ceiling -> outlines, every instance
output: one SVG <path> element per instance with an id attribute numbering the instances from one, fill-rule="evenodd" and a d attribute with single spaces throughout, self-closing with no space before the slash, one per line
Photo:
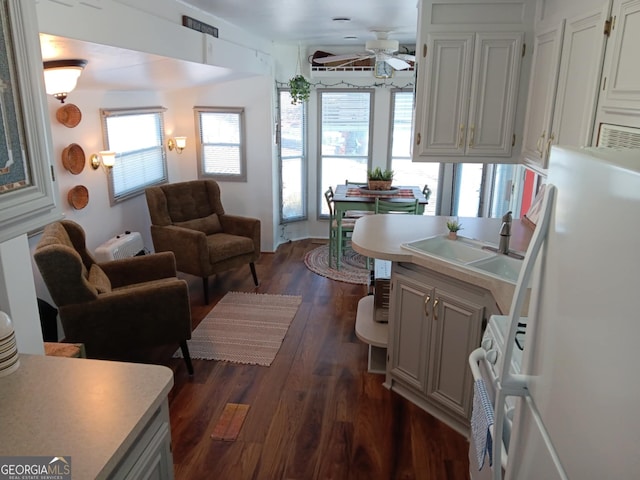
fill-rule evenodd
<path id="1" fill-rule="evenodd" d="M 415 44 L 417 25 L 417 0 L 179 0 L 184 3 L 223 19 L 236 26 L 249 31 L 259 36 L 281 43 L 299 43 L 303 45 L 359 45 L 362 49 L 366 40 L 376 39 L 373 30 L 390 31 L 389 38 L 397 40 L 402 44 Z M 335 21 L 331 19 L 341 17 L 351 21 Z M 345 36 L 357 38 L 344 39 Z"/>
<path id="2" fill-rule="evenodd" d="M 398 40 L 402 44 L 415 45 L 417 21 L 416 0 L 187 0 L 178 0 L 184 3 L 211 14 L 255 35 L 278 43 L 317 46 L 354 46 L 346 51 L 363 52 L 365 41 L 375 39 L 374 31 L 388 31 L 390 39 Z M 55 36 L 40 34 L 43 60 L 58 58 L 85 58 L 91 60 L 81 77 L 78 87 L 83 89 L 138 90 L 168 90 L 234 79 L 238 74 L 227 69 L 180 61 L 164 57 Z M 335 17 L 343 17 L 351 20 L 333 21 Z"/>

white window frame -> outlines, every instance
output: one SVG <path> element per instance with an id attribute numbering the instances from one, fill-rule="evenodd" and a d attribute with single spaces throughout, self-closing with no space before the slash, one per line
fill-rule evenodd
<path id="1" fill-rule="evenodd" d="M 318 101 L 317 145 L 318 151 L 317 177 L 318 181 L 317 190 L 318 188 L 317 205 L 318 219 L 324 219 L 328 218 L 326 203 L 324 196 L 324 192 L 329 185 L 322 185 L 323 177 L 324 156 L 322 151 L 323 145 L 323 123 L 322 121 L 323 111 L 322 107 L 323 103 L 322 96 L 326 93 L 369 93 L 369 109 L 367 155 L 326 155 L 326 157 L 361 158 L 366 158 L 366 168 L 360 178 L 348 178 L 349 174 L 345 172 L 343 177 L 339 179 L 339 184 L 346 180 L 351 180 L 355 181 L 359 180 L 366 181 L 367 171 L 371 169 L 372 161 L 373 130 L 375 119 L 374 105 L 376 92 L 374 88 L 327 88 L 325 89 L 317 89 Z"/>
<path id="2" fill-rule="evenodd" d="M 298 158 L 296 157 L 283 157 L 282 150 L 282 131 L 283 131 L 281 114 L 282 110 L 282 94 L 291 90 L 287 88 L 280 88 L 277 90 L 278 96 L 278 122 L 277 135 L 279 166 L 279 180 L 280 184 L 279 201 L 280 209 L 279 216 L 281 225 L 294 222 L 307 220 L 308 216 L 307 187 L 307 170 L 308 166 L 307 143 L 308 110 L 306 102 L 298 102 L 298 106 L 302 109 L 302 134 L 301 143 L 302 147 L 301 158 L 301 174 L 300 183 L 302 210 L 302 215 L 284 217 L 284 192 L 283 161 L 287 158 Z"/>
<path id="3" fill-rule="evenodd" d="M 247 182 L 246 138 L 245 137 L 245 116 L 244 108 L 240 107 L 214 107 L 198 106 L 194 108 L 196 128 L 198 139 L 197 143 L 198 167 L 198 172 L 199 178 L 211 178 L 217 181 L 226 181 Z M 201 116 L 209 113 L 235 114 L 238 115 L 239 135 L 239 143 L 230 143 L 226 144 L 220 143 L 210 144 L 204 145 L 203 140 Z M 229 174 L 207 171 L 205 163 L 205 150 L 207 145 L 224 145 L 230 147 L 237 147 L 239 150 L 239 160 L 237 166 L 240 173 L 234 174 Z"/>
<path id="4" fill-rule="evenodd" d="M 166 109 L 162 107 L 140 107 L 135 108 L 101 109 L 104 143 L 107 150 L 112 150 L 116 152 L 116 161 L 108 176 L 109 193 L 111 205 L 115 204 L 144 193 L 145 189 L 150 186 L 167 183 L 168 179 L 166 157 L 166 152 L 164 144 L 164 121 L 163 114 Z M 115 133 L 109 132 L 108 119 L 136 115 L 156 115 L 156 141 L 154 146 L 144 149 L 151 154 L 145 157 L 146 161 L 152 160 L 154 169 L 161 168 L 161 176 L 147 180 L 143 178 L 139 185 L 132 188 L 117 189 L 116 178 L 121 174 L 128 178 L 132 178 L 132 174 L 126 171 L 131 170 L 139 170 L 140 166 L 144 166 L 140 161 L 140 151 L 118 151 L 117 142 L 113 137 Z M 134 130 L 131 135 L 137 135 Z"/>

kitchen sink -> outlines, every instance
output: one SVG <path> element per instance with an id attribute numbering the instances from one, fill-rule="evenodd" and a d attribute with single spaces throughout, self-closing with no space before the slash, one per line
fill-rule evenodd
<path id="1" fill-rule="evenodd" d="M 466 267 L 498 279 L 512 283 L 517 282 L 523 261 L 519 258 L 497 253 L 485 244 L 475 240 L 458 236 L 458 240 L 451 240 L 445 235 L 440 235 L 402 244 L 401 247 L 419 254 L 433 257 Z"/>
<path id="2" fill-rule="evenodd" d="M 464 264 L 475 261 L 495 256 L 495 254 L 482 249 L 483 244 L 473 240 L 458 236 L 458 240 L 450 240 L 445 236 L 435 236 L 401 245 L 404 248 L 419 253 L 432 255 Z"/>
<path id="3" fill-rule="evenodd" d="M 497 276 L 502 279 L 506 279 L 513 282 L 517 282 L 523 261 L 519 259 L 510 257 L 506 255 L 499 254 L 488 258 L 467 263 L 468 266 L 484 271 Z"/>

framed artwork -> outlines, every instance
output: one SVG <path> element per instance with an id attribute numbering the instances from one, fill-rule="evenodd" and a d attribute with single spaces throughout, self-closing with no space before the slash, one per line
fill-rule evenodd
<path id="1" fill-rule="evenodd" d="M 26 2 L 19 0 L 0 0 L 0 38 L 4 46 L 0 50 L 0 242 L 40 228 L 61 216 L 56 205 L 57 192 L 51 168 L 52 146 L 42 68 L 37 21 L 34 2 Z"/>

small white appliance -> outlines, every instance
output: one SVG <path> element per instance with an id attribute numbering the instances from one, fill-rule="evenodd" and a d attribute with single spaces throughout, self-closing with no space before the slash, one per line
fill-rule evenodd
<path id="1" fill-rule="evenodd" d="M 126 231 L 108 240 L 95 249 L 95 253 L 96 259 L 101 262 L 125 258 L 131 257 L 145 253 L 143 241 L 140 232 L 134 232 Z"/>

